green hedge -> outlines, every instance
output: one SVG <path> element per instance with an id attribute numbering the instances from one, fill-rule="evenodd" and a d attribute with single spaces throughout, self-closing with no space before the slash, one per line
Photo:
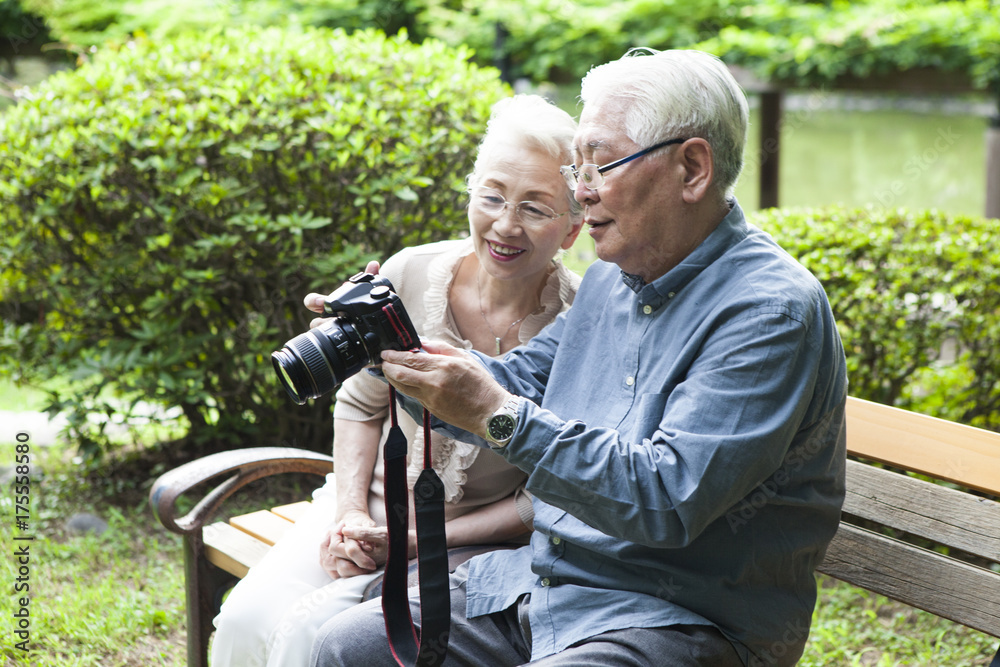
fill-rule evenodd
<path id="1" fill-rule="evenodd" d="M 851 395 L 1000 431 L 1000 355 L 996 354 L 1000 333 L 1000 244 L 996 219 L 947 215 L 936 211 L 911 212 L 900 209 L 849 210 L 832 208 L 800 211 L 774 209 L 753 213 L 750 220 L 774 236 L 777 241 L 820 279 L 830 299 L 846 350 Z"/>
<path id="2" fill-rule="evenodd" d="M 53 398 L 53 408 L 69 410 L 74 434 L 91 454 L 107 445 L 103 425 L 87 421 L 87 415 L 139 408 L 138 401 L 183 408 L 193 441 L 213 446 L 273 442 L 324 448 L 329 446 L 329 410 L 297 408 L 285 399 L 269 363 L 269 352 L 308 327 L 301 297 L 311 290 L 329 290 L 364 264 L 366 257 L 386 257 L 401 247 L 450 236 L 466 227 L 463 186 L 492 103 L 508 93 L 494 72 L 468 64 L 469 52 L 429 40 L 419 46 L 375 32 L 304 31 L 248 28 L 189 35 L 157 43 L 138 39 L 117 49 L 102 49 L 91 64 L 50 78 L 0 117 L 0 231 L 3 265 L 0 284 L 4 322 L 2 366 L 24 380 L 71 377 L 73 386 Z"/>

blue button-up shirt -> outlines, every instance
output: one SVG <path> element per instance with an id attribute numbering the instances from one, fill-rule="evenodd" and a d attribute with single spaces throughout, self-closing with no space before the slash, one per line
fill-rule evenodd
<path id="1" fill-rule="evenodd" d="M 472 561 L 467 589 L 469 618 L 503 609 L 528 592 L 533 660 L 610 629 L 710 623 L 724 632 L 747 664 L 794 664 L 804 649 L 816 596 L 814 573 L 837 527 L 844 493 L 846 367 L 843 350 L 827 298 L 817 280 L 758 229 L 749 226 L 737 204 L 716 229 L 686 260 L 649 285 L 602 261 L 589 268 L 572 307 L 532 341 L 497 360 L 481 359 L 503 386 L 524 398 L 513 438 L 500 453 L 528 473 L 527 489 L 534 495 L 535 529 L 529 548 L 480 556 Z"/>

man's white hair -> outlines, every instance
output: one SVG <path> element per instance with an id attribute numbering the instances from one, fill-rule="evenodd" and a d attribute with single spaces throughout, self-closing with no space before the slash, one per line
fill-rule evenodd
<path id="1" fill-rule="evenodd" d="M 611 98 L 627 101 L 625 133 L 636 144 L 645 147 L 670 139 L 700 137 L 706 139 L 712 147 L 716 186 L 723 196 L 730 195 L 742 169 L 748 122 L 748 104 L 744 93 L 722 61 L 713 55 L 693 50 L 656 51 L 651 49 L 632 49 L 622 58 L 593 68 L 582 80 L 581 97 L 584 105 Z"/>

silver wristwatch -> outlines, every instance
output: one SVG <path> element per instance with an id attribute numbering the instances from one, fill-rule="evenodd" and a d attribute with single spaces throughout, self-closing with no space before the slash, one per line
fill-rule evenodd
<path id="1" fill-rule="evenodd" d="M 520 396 L 512 396 L 505 401 L 503 405 L 486 420 L 486 438 L 494 447 L 505 447 L 511 439 L 518 423 L 518 412 L 520 404 Z"/>

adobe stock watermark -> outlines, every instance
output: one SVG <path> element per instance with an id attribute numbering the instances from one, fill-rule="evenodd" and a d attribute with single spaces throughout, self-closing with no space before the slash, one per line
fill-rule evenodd
<path id="1" fill-rule="evenodd" d="M 374 25 L 386 33 L 392 25 L 398 15 L 404 14 L 405 4 L 400 0 L 393 0 L 378 10 L 373 19 Z"/>
<path id="2" fill-rule="evenodd" d="M 785 630 L 780 639 L 775 640 L 769 647 L 760 654 L 752 656 L 750 660 L 751 667 L 763 667 L 777 664 L 785 658 L 792 651 L 799 652 L 807 639 L 809 631 L 809 627 L 800 620 L 796 622 L 790 621 L 786 623 Z"/>
<path id="3" fill-rule="evenodd" d="M 780 140 L 785 140 L 791 138 L 795 132 L 802 128 L 816 112 L 821 111 L 828 106 L 830 95 L 829 91 L 822 87 L 805 95 L 796 97 L 796 109 L 783 111 L 778 126 L 779 140 L 772 137 L 764 140 L 755 155 L 745 157 L 741 178 L 758 176 L 762 166 L 780 150 Z"/>
<path id="4" fill-rule="evenodd" d="M 288 300 L 289 296 L 299 291 L 303 292 L 302 297 L 306 296 L 304 290 L 307 283 L 305 276 L 299 273 L 295 273 L 284 282 L 281 287 L 274 288 L 266 295 L 254 301 L 249 309 L 238 322 L 233 331 L 234 336 L 243 340 L 255 338 L 267 330 L 269 318 L 273 316 L 278 308 Z"/>
<path id="5" fill-rule="evenodd" d="M 12 554 L 12 580 L 10 589 L 13 593 L 12 616 L 13 645 L 18 651 L 27 652 L 30 646 L 32 628 L 31 615 L 33 598 L 31 589 L 33 557 L 30 546 L 35 537 L 30 531 L 32 518 L 31 507 L 32 487 L 31 483 L 32 463 L 31 438 L 28 432 L 17 432 L 16 437 L 14 468 L 15 476 L 11 488 L 13 496 L 13 522 L 18 532 L 13 537 L 14 543 L 11 548 Z"/>
<path id="6" fill-rule="evenodd" d="M 918 179 L 938 162 L 944 154 L 954 148 L 961 136 L 949 126 L 938 129 L 932 143 L 917 155 L 910 156 L 902 166 L 902 173 L 905 178 L 895 179 L 890 183 L 888 188 L 876 192 L 874 196 L 879 205 L 887 209 L 893 207 Z"/>
<path id="7" fill-rule="evenodd" d="M 43 17 L 32 15 L 23 15 L 21 19 L 20 25 L 7 27 L 8 32 L 8 40 L 12 55 L 16 56 L 20 55 L 24 47 L 31 45 L 32 41 L 40 35 L 46 33 L 46 27 Z"/>
<path id="8" fill-rule="evenodd" d="M 946 474 L 953 479 L 964 479 L 969 473 L 971 468 L 967 460 L 960 458 L 949 458 L 946 462 Z"/>
<path id="9" fill-rule="evenodd" d="M 297 599 L 286 612 L 267 640 L 267 654 L 272 655 L 285 655 L 285 651 L 290 650 L 293 654 L 295 644 L 311 646 L 316 634 L 324 623 L 338 613 L 350 608 L 361 601 L 363 589 L 353 590 L 359 587 L 352 579 L 339 579 L 320 587 Z M 365 576 L 363 580 L 368 581 L 370 577 Z"/>
<path id="10" fill-rule="evenodd" d="M 761 510 L 780 494 L 782 488 L 788 485 L 799 471 L 826 449 L 826 438 L 829 424 L 834 417 L 830 413 L 816 426 L 808 439 L 803 443 L 789 450 L 781 466 L 766 480 L 758 486 L 724 516 L 734 536 L 756 517 Z"/>
<path id="11" fill-rule="evenodd" d="M 667 601 L 675 599 L 684 589 L 682 585 L 676 582 L 672 576 L 668 580 L 661 577 L 656 582 L 656 586 L 654 596 Z"/>

